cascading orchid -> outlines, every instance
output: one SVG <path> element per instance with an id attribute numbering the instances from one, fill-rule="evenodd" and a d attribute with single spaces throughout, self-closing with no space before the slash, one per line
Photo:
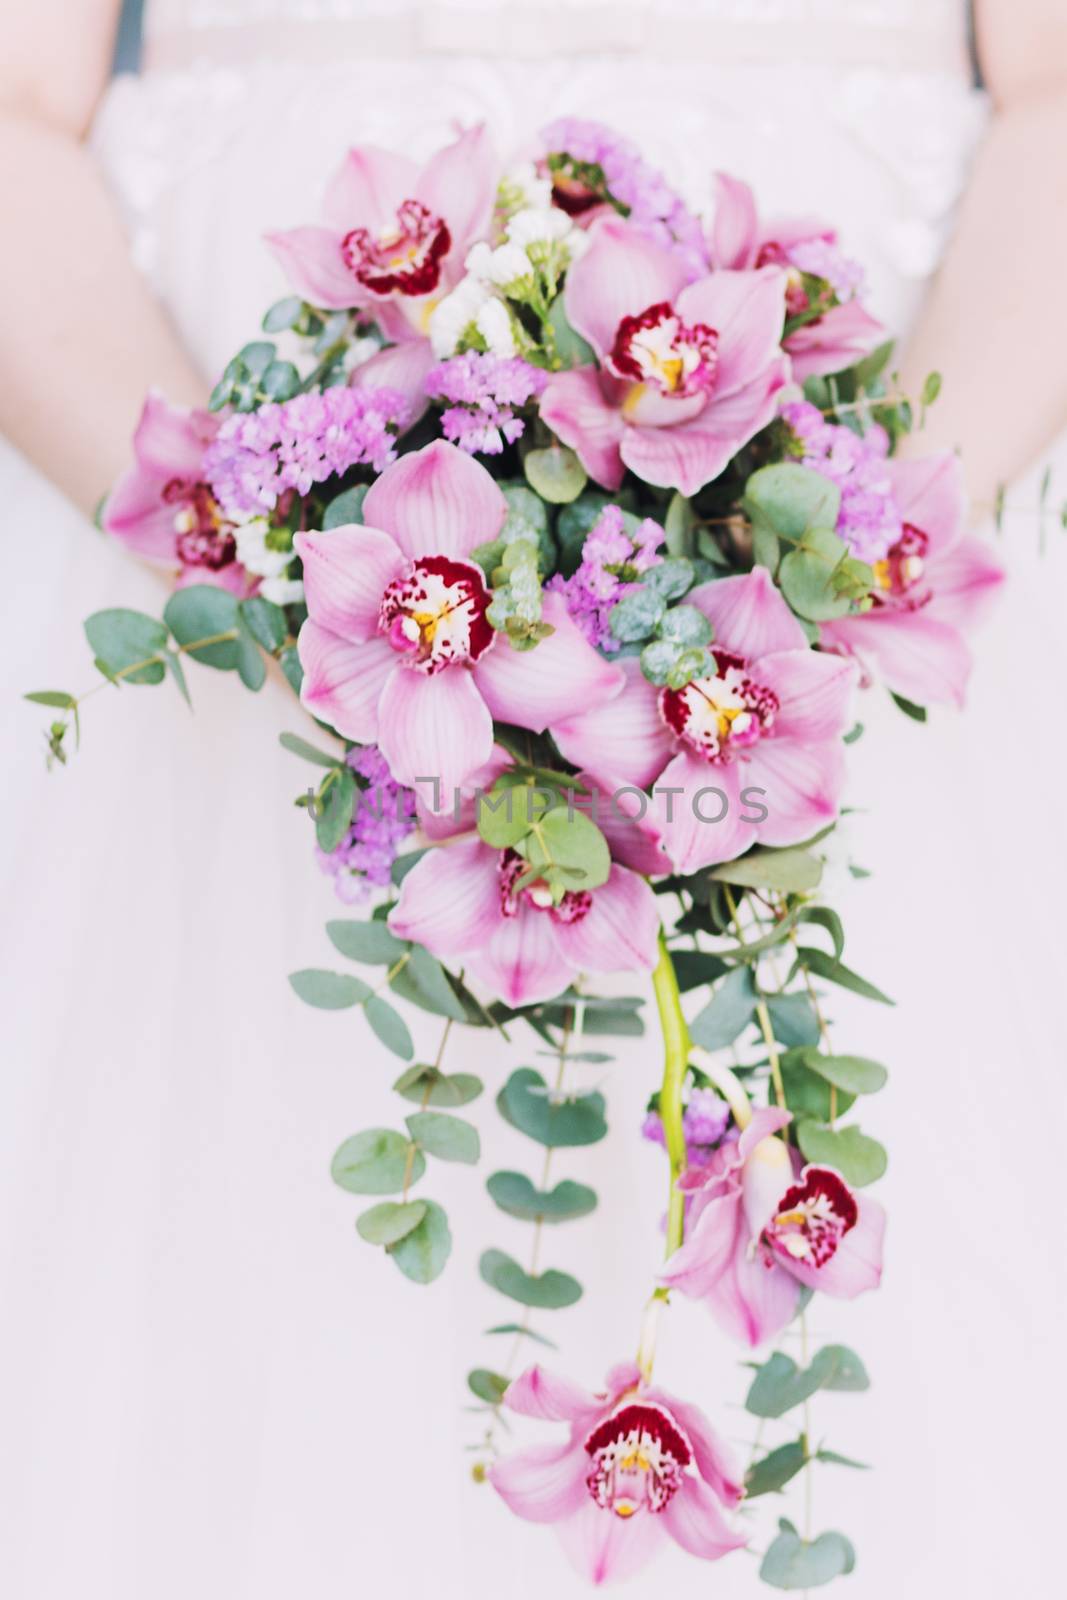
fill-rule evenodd
<path id="1" fill-rule="evenodd" d="M 719 272 L 692 282 L 679 255 L 649 240 L 622 219 L 611 215 L 593 225 L 590 246 L 568 275 L 565 297 L 568 319 L 595 351 L 601 369 L 583 367 L 553 377 L 541 399 L 541 415 L 556 434 L 577 453 L 589 475 L 609 489 L 618 489 L 627 468 L 645 482 L 692 494 L 719 475 L 744 444 L 772 419 L 789 368 L 780 348 L 785 308 L 785 275 L 775 267 L 751 272 Z"/>
<path id="2" fill-rule="evenodd" d="M 645 1383 L 637 1366 L 623 1363 L 608 1372 L 605 1393 L 593 1394 L 534 1365 L 508 1387 L 504 1402 L 513 1413 L 570 1425 L 564 1444 L 533 1445 L 492 1466 L 488 1478 L 512 1511 L 528 1521 L 551 1524 L 575 1568 L 596 1586 L 632 1576 L 652 1558 L 666 1537 L 696 1557 L 713 1561 L 746 1544 L 725 1515 L 741 1499 L 741 1481 L 730 1454 L 697 1407 Z"/>
<path id="3" fill-rule="evenodd" d="M 900 535 L 884 545 L 874 562 L 876 584 L 869 612 L 822 623 L 819 638 L 824 647 L 852 655 L 893 690 L 919 704 L 947 702 L 962 706 L 973 659 L 964 636 L 986 615 L 1004 578 L 1003 569 L 982 539 L 965 533 L 965 500 L 960 462 L 949 453 L 929 457 L 886 462 L 886 477 L 901 524 Z"/>
<path id="4" fill-rule="evenodd" d="M 837 372 L 861 359 L 886 335 L 884 329 L 857 298 L 863 282 L 862 268 L 841 253 L 835 230 L 813 219 L 799 218 L 759 224 L 755 199 L 749 186 L 721 172 L 715 177 L 716 201 L 713 223 L 709 236 L 709 259 L 716 269 L 744 270 L 772 264 L 781 266 L 787 274 L 786 303 L 788 323 L 782 346 L 791 356 L 793 376 L 800 382 L 811 376 Z"/>
<path id="5" fill-rule="evenodd" d="M 852 1190 L 836 1170 L 813 1164 L 804 1166 L 777 1133 L 792 1121 L 790 1112 L 770 1107 L 757 1110 L 735 1141 L 721 1144 L 706 1163 L 689 1169 L 681 1183 L 690 1200 L 685 1243 L 668 1259 L 661 1282 L 704 1304 L 727 1333 L 754 1348 L 777 1336 L 795 1316 L 802 1288 L 848 1299 L 879 1286 L 886 1213 L 877 1201 Z"/>
<path id="6" fill-rule="evenodd" d="M 493 1247 L 479 1257 L 482 1283 L 521 1308 L 487 1331 L 515 1342 L 513 1355 L 467 1375 L 486 1420 L 474 1467 L 519 1517 L 552 1525 L 576 1567 L 595 1585 L 635 1573 L 666 1540 L 707 1561 L 747 1543 L 729 1513 L 806 1475 L 804 1533 L 785 1520 L 762 1553 L 761 1577 L 778 1588 L 814 1587 L 851 1570 L 856 1554 L 840 1533 L 816 1533 L 810 1514 L 818 1460 L 807 1421 L 792 1442 L 754 1450 L 743 1481 L 701 1410 L 654 1385 L 658 1318 L 670 1301 L 696 1299 L 747 1350 L 795 1326 L 806 1349 L 805 1290 L 847 1299 L 879 1284 L 885 1215 L 868 1190 L 887 1165 L 881 1144 L 845 1117 L 888 1076 L 878 1061 L 833 1052 L 825 986 L 887 999 L 843 962 L 845 928 L 822 894 L 823 845 L 842 805 L 855 688 L 881 681 L 906 708 L 961 699 L 972 661 L 964 637 L 1000 586 L 1000 566 L 964 525 L 960 467 L 951 457 L 898 458 L 915 415 L 864 356 L 882 330 L 860 302 L 861 276 L 828 227 L 804 221 L 761 227 L 749 188 L 721 175 L 710 227 L 623 137 L 568 116 L 550 126 L 532 160 L 497 177 L 485 129 L 470 129 L 424 166 L 369 147 L 351 151 L 327 190 L 324 225 L 271 234 L 269 242 L 295 290 L 266 314 L 264 333 L 226 365 L 205 412 L 181 410 L 150 394 L 134 440 L 134 463 L 106 499 L 104 529 L 177 576 L 161 619 L 121 608 L 96 612 L 85 629 L 102 685 L 187 684 L 184 662 L 236 673 L 251 691 L 264 687 L 268 656 L 309 714 L 309 737 L 281 736 L 318 779 L 295 802 L 314 821 L 315 855 L 344 904 L 366 913 L 326 925 L 339 958 L 378 970 L 377 982 L 317 967 L 291 974 L 294 993 L 327 1013 L 357 1013 L 402 1063 L 403 1127 L 357 1131 L 334 1155 L 335 1182 L 373 1202 L 358 1218 L 358 1235 L 415 1284 L 444 1271 L 452 1241 L 444 1206 L 419 1188 L 429 1162 L 476 1162 L 483 1135 L 455 1112 L 483 1092 L 480 1078 L 444 1067 L 457 1024 L 506 1043 L 525 1028 L 551 1072 L 524 1064 L 492 1088 L 509 1136 L 539 1146 L 535 1172 L 493 1171 L 485 1187 L 507 1226 L 533 1229 L 526 1265 Z M 545 1227 L 594 1214 L 596 1191 L 549 1168 L 606 1136 L 611 1037 L 641 1033 L 643 994 L 595 993 L 594 977 L 624 973 L 637 991 L 649 976 L 664 1046 L 635 1161 L 662 1147 L 665 1199 L 631 1247 L 652 1252 L 635 1364 L 616 1366 L 597 1395 L 535 1367 L 514 1378 L 519 1345 L 584 1292 L 575 1276 L 542 1263 Z M 746 1410 L 785 1419 L 833 1365 L 777 1352 L 758 1366 Z M 52 710 L 48 759 L 65 763 L 83 697 L 49 689 L 29 696 Z M 501 1455 L 503 1409 L 564 1425 L 565 1438 Z M 849 1387 L 867 1382 L 854 1356 Z"/>
<path id="7" fill-rule="evenodd" d="M 552 724 L 553 738 L 567 757 L 580 760 L 606 785 L 626 783 L 652 788 L 655 813 L 661 821 L 664 847 L 679 871 L 687 873 L 737 856 L 756 842 L 783 847 L 806 839 L 835 818 L 844 777 L 843 734 L 848 730 L 854 671 L 846 660 L 813 652 L 765 568 L 756 567 L 751 573 L 699 586 L 685 597 L 712 625 L 711 670 L 678 689 L 652 685 L 630 659 L 623 691 L 609 702 Z"/>

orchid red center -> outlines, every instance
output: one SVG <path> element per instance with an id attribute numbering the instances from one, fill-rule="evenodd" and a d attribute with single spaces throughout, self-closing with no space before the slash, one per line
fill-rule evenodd
<path id="1" fill-rule="evenodd" d="M 407 573 L 389 584 L 384 593 L 379 613 L 379 629 L 406 665 L 430 676 L 455 663 L 477 660 L 493 642 L 495 634 L 486 616 L 490 600 L 480 568 L 472 564 L 442 556 L 428 556 L 412 563 Z"/>
<path id="2" fill-rule="evenodd" d="M 834 1256 L 844 1235 L 855 1226 L 859 1214 L 853 1193 L 837 1173 L 829 1168 L 809 1166 L 799 1181 L 785 1192 L 762 1236 L 765 1264 L 772 1265 L 776 1255 L 796 1263 L 821 1268 Z"/>
<path id="3" fill-rule="evenodd" d="M 912 525 L 905 523 L 899 540 L 892 546 L 884 559 L 874 563 L 876 586 L 874 597 L 876 603 L 893 604 L 912 610 L 924 605 L 930 597 L 929 591 L 920 587 L 925 568 L 929 540 L 926 534 Z"/>
<path id="4" fill-rule="evenodd" d="M 716 673 L 695 680 L 681 689 L 663 688 L 660 697 L 660 710 L 665 723 L 686 745 L 711 763 L 725 764 L 739 751 L 752 746 L 772 730 L 779 703 L 776 693 L 749 677 L 744 658 L 728 652 L 715 650 Z"/>
<path id="5" fill-rule="evenodd" d="M 508 849 L 502 852 L 498 865 L 501 911 L 506 918 L 515 918 L 524 904 L 536 911 L 547 912 L 555 922 L 566 925 L 581 921 L 592 907 L 592 894 L 588 891 L 566 891 L 557 903 L 549 883 L 535 877 L 520 887 L 520 882 L 530 871 L 529 864 L 516 851 Z"/>
<path id="6" fill-rule="evenodd" d="M 654 1513 L 662 1511 L 682 1484 L 684 1470 L 693 1459 L 690 1446 L 669 1415 L 658 1407 L 638 1401 L 624 1404 L 590 1433 L 584 1444 L 592 1462 L 585 1481 L 595 1504 L 625 1520 L 644 1510 Z"/>
<path id="7" fill-rule="evenodd" d="M 177 478 L 167 483 L 162 490 L 163 501 L 176 507 L 174 519 L 177 556 L 184 566 L 199 566 L 215 572 L 236 561 L 237 547 L 232 524 L 225 519 L 209 487 L 203 483 L 193 483 Z"/>
<path id="8" fill-rule="evenodd" d="M 686 325 L 668 302 L 659 302 L 636 316 L 624 317 L 618 327 L 607 364 L 617 376 L 649 385 L 661 394 L 680 399 L 709 394 L 714 389 L 718 356 L 718 333 L 703 323 Z"/>
<path id="9" fill-rule="evenodd" d="M 452 240 L 447 224 L 420 201 L 408 198 L 398 208 L 395 225 L 375 236 L 366 228 L 354 228 L 343 239 L 341 248 L 344 261 L 359 282 L 376 294 L 424 295 L 437 288 L 441 272 L 441 262 L 451 248 Z"/>

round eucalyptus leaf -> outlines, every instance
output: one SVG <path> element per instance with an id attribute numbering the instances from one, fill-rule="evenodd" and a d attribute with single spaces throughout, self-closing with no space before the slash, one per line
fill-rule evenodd
<path id="1" fill-rule="evenodd" d="M 575 500 L 585 487 L 588 480 L 586 472 L 577 455 L 567 447 L 552 446 L 529 451 L 524 460 L 524 472 L 531 486 L 549 504 L 566 504 Z"/>
<path id="2" fill-rule="evenodd" d="M 382 1246 L 388 1246 L 394 1244 L 411 1232 L 425 1217 L 428 1207 L 428 1202 L 420 1200 L 403 1203 L 387 1201 L 374 1206 L 360 1215 L 356 1224 L 357 1230 L 362 1238 L 369 1243 Z"/>
<path id="3" fill-rule="evenodd" d="M 416 1182 L 425 1171 L 425 1158 L 417 1151 L 411 1152 L 409 1139 L 395 1130 L 376 1128 L 360 1132 L 344 1141 L 334 1155 L 331 1165 L 332 1179 L 346 1191 L 359 1194 L 386 1194 L 402 1191 L 406 1179 L 409 1184 Z"/>
<path id="4" fill-rule="evenodd" d="M 452 1249 L 452 1239 L 446 1214 L 442 1207 L 432 1200 L 428 1200 L 426 1214 L 416 1228 L 395 1244 L 388 1247 L 388 1252 L 400 1270 L 412 1281 L 425 1285 L 437 1278 L 444 1269 Z"/>

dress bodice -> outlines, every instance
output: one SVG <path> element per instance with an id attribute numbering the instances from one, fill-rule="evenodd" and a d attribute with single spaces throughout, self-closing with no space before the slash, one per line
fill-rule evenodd
<path id="1" fill-rule="evenodd" d="M 984 118 L 984 96 L 973 88 L 963 0 L 530 0 L 435 0 L 421 4 L 374 0 L 148 0 L 144 75 L 115 82 L 98 119 L 95 142 L 129 215 L 139 256 L 208 371 L 248 335 L 258 308 L 285 290 L 258 233 L 315 219 L 322 185 L 347 145 L 367 141 L 423 156 L 452 136 L 457 124 L 487 121 L 503 157 L 520 154 L 542 125 L 558 115 L 579 114 L 609 123 L 633 138 L 697 209 L 708 209 L 713 170 L 730 170 L 753 184 L 767 212 L 819 214 L 839 227 L 849 251 L 868 267 L 870 302 L 894 328 L 905 328 L 937 262 Z"/>

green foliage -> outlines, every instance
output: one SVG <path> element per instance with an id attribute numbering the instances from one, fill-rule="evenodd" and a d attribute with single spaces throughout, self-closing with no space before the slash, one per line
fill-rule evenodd
<path id="1" fill-rule="evenodd" d="M 235 670 L 238 665 L 239 610 L 236 597 L 223 589 L 207 584 L 190 586 L 176 590 L 169 599 L 164 609 L 164 620 L 176 640 L 197 662 L 218 670 Z M 213 642 L 192 648 L 198 640 L 209 640 Z"/>
<path id="2" fill-rule="evenodd" d="M 426 1214 L 414 1229 L 388 1248 L 388 1252 L 400 1270 L 412 1281 L 422 1285 L 428 1284 L 436 1279 L 444 1269 L 452 1249 L 452 1239 L 445 1211 L 434 1201 L 428 1199 Z"/>
<path id="3" fill-rule="evenodd" d="M 523 462 L 524 472 L 532 488 L 545 501 L 551 504 L 569 504 L 580 495 L 588 480 L 586 472 L 575 452 L 558 444 L 542 449 L 534 449 L 527 452 Z"/>
<path id="4" fill-rule="evenodd" d="M 594 363 L 596 357 L 591 347 L 573 328 L 567 319 L 563 295 L 557 295 L 548 311 L 548 321 L 553 337 L 555 350 L 561 367 L 568 368 L 586 366 Z"/>
<path id="5" fill-rule="evenodd" d="M 480 1095 L 484 1087 L 480 1079 L 470 1074 L 445 1074 L 433 1065 L 417 1064 L 403 1072 L 393 1085 L 394 1090 L 410 1101 L 431 1106 L 457 1107 L 471 1102 Z"/>
<path id="6" fill-rule="evenodd" d="M 547 1148 L 577 1147 L 597 1142 L 607 1134 L 604 1097 L 597 1092 L 558 1098 L 550 1092 L 541 1074 L 529 1066 L 513 1071 L 497 1098 L 497 1107 L 504 1119 L 529 1137 Z"/>
<path id="7" fill-rule="evenodd" d="M 866 1057 L 823 1055 L 816 1049 L 808 1049 L 804 1055 L 805 1064 L 814 1072 L 838 1088 L 855 1095 L 876 1093 L 884 1087 L 888 1077 L 887 1069 L 879 1063 Z"/>
<path id="8" fill-rule="evenodd" d="M 388 1194 L 403 1191 L 406 1178 L 409 1185 L 417 1182 L 425 1170 L 425 1159 L 418 1150 L 412 1151 L 409 1140 L 394 1130 L 374 1128 L 358 1133 L 345 1140 L 335 1153 L 331 1165 L 331 1174 L 335 1183 L 348 1192 L 358 1194 Z"/>
<path id="9" fill-rule="evenodd" d="M 167 628 L 156 619 L 132 610 L 113 608 L 94 613 L 84 622 L 84 630 L 98 667 L 107 677 L 138 685 L 154 685 L 162 681 L 166 670 L 162 655 L 168 643 Z"/>
<path id="10" fill-rule="evenodd" d="M 791 893 L 806 892 L 818 887 L 823 871 L 821 861 L 802 846 L 779 848 L 758 845 L 736 860 L 713 867 L 708 874 L 711 879 L 739 886 L 761 889 L 773 889 Z"/>
<path id="11" fill-rule="evenodd" d="M 789 1442 L 768 1453 L 750 1467 L 745 1478 L 745 1497 L 751 1499 L 767 1493 L 780 1492 L 788 1482 L 800 1472 L 808 1461 L 807 1440 L 802 1434 L 798 1439 Z"/>
<path id="12" fill-rule="evenodd" d="M 516 889 L 540 882 L 557 905 L 568 890 L 592 890 L 607 881 L 611 866 L 608 841 L 590 817 L 567 800 L 572 791 L 552 785 L 571 782 L 546 773 L 543 784 L 533 780 L 535 775 L 512 771 L 499 778 L 488 795 L 480 796 L 477 811 L 478 834 L 495 849 L 512 848 L 528 862 L 530 868 L 518 881 Z"/>
<path id="13" fill-rule="evenodd" d="M 412 1231 L 426 1216 L 429 1203 L 420 1199 L 405 1203 L 383 1202 L 362 1213 L 355 1224 L 362 1239 L 372 1244 L 386 1247 L 396 1243 Z"/>
<path id="14" fill-rule="evenodd" d="M 836 1116 L 844 1115 L 851 1107 L 854 1097 L 845 1091 L 837 1090 L 832 1093 L 830 1083 L 807 1065 L 808 1048 L 789 1048 L 780 1058 L 780 1067 L 787 1106 L 796 1118 L 811 1118 L 818 1122 L 828 1122 L 832 1114 Z"/>
<path id="15" fill-rule="evenodd" d="M 797 1124 L 797 1141 L 806 1160 L 834 1167 L 853 1187 L 862 1187 L 877 1181 L 884 1175 L 888 1161 L 884 1147 L 875 1140 L 863 1134 L 857 1126 L 832 1127 L 806 1118 Z"/>
<path id="16" fill-rule="evenodd" d="M 903 696 L 891 691 L 890 697 L 896 706 L 909 718 L 920 723 L 926 723 L 928 714 L 925 708 L 907 699 Z"/>
<path id="17" fill-rule="evenodd" d="M 364 1009 L 367 1020 L 377 1037 L 392 1053 L 405 1060 L 410 1060 L 414 1053 L 414 1045 L 408 1028 L 402 1017 L 387 1001 L 376 995 L 371 995 L 364 1003 Z"/>
<path id="18" fill-rule="evenodd" d="M 597 1195 L 590 1187 L 568 1180 L 561 1181 L 550 1191 L 538 1190 L 526 1175 L 508 1171 L 493 1173 L 488 1179 L 486 1186 L 491 1197 L 500 1209 L 521 1220 L 560 1223 L 576 1219 L 591 1213 L 597 1205 Z"/>
<path id="19" fill-rule="evenodd" d="M 412 1113 L 405 1120 L 410 1136 L 425 1152 L 442 1160 L 474 1165 L 480 1156 L 480 1140 L 476 1127 L 463 1119 L 436 1111 L 426 1111 Z"/>
<path id="20" fill-rule="evenodd" d="M 447 1017 L 470 1025 L 472 1020 L 466 1003 L 457 986 L 458 980 L 451 978 L 441 964 L 422 946 L 410 944 L 406 961 L 397 967 L 390 978 L 390 988 L 402 999 L 434 1015 Z"/>
<path id="21" fill-rule="evenodd" d="M 329 854 L 339 846 L 351 828 L 357 795 L 357 788 L 353 771 L 346 765 L 334 767 L 319 787 L 317 794 L 316 838 L 320 849 Z"/>
<path id="22" fill-rule="evenodd" d="M 745 1401 L 745 1407 L 752 1414 L 763 1419 L 777 1419 L 822 1389 L 853 1392 L 865 1391 L 869 1386 L 869 1379 L 859 1357 L 848 1348 L 840 1345 L 828 1345 L 819 1349 L 808 1368 L 801 1369 L 791 1357 L 777 1351 L 757 1369 Z"/>
<path id="23" fill-rule="evenodd" d="M 284 644 L 289 635 L 288 625 L 282 608 L 260 596 L 255 596 L 239 602 L 238 610 L 254 640 L 271 655 L 276 654 Z"/>
<path id="24" fill-rule="evenodd" d="M 523 1305 L 535 1309 L 561 1309 L 576 1303 L 583 1293 L 579 1282 L 568 1274 L 551 1269 L 539 1275 L 531 1275 L 504 1252 L 491 1248 L 481 1255 L 479 1266 L 481 1278 L 492 1288 Z"/>
<path id="25" fill-rule="evenodd" d="M 467 1383 L 470 1390 L 476 1397 L 495 1407 L 501 1403 L 509 1383 L 508 1378 L 489 1369 L 477 1368 L 467 1374 Z"/>
<path id="26" fill-rule="evenodd" d="M 820 1037 L 820 1026 L 812 1003 L 806 992 L 769 997 L 766 1002 L 775 1038 L 786 1047 L 816 1045 Z"/>
<path id="27" fill-rule="evenodd" d="M 299 736 L 286 732 L 279 734 L 279 743 L 288 751 L 318 766 L 332 769 L 343 765 L 343 758 L 331 755 L 320 750 Z"/>
<path id="28" fill-rule="evenodd" d="M 783 1519 L 779 1522 L 780 1532 L 764 1555 L 760 1568 L 760 1578 L 770 1586 L 785 1590 L 808 1590 L 825 1585 L 837 1577 L 851 1573 L 855 1565 L 855 1552 L 849 1540 L 838 1532 L 825 1532 L 810 1542 L 803 1540 L 791 1523 Z"/>
<path id="29" fill-rule="evenodd" d="M 289 982 L 297 996 L 307 1004 L 320 1009 L 345 1009 L 363 1003 L 372 993 L 370 986 L 354 976 L 318 969 L 303 969 L 289 975 Z"/>
<path id="30" fill-rule="evenodd" d="M 322 531 L 331 531 L 341 526 L 358 525 L 363 523 L 362 508 L 369 486 L 365 485 L 358 485 L 343 492 L 332 500 L 326 508 L 322 521 Z"/>
<path id="31" fill-rule="evenodd" d="M 813 975 L 834 983 L 866 998 L 888 1005 L 895 1003 L 878 988 L 826 953 L 814 947 L 801 946 L 797 949 L 793 972 L 805 967 Z"/>
<path id="32" fill-rule="evenodd" d="M 707 1050 L 716 1050 L 731 1045 L 753 1018 L 756 1001 L 756 993 L 750 969 L 746 966 L 731 971 L 719 981 L 711 999 L 692 1021 L 689 1031 L 693 1043 Z"/>
<path id="33" fill-rule="evenodd" d="M 327 934 L 337 950 L 348 959 L 365 964 L 392 965 L 408 948 L 407 944 L 392 934 L 383 921 L 332 920 L 326 924 Z"/>

